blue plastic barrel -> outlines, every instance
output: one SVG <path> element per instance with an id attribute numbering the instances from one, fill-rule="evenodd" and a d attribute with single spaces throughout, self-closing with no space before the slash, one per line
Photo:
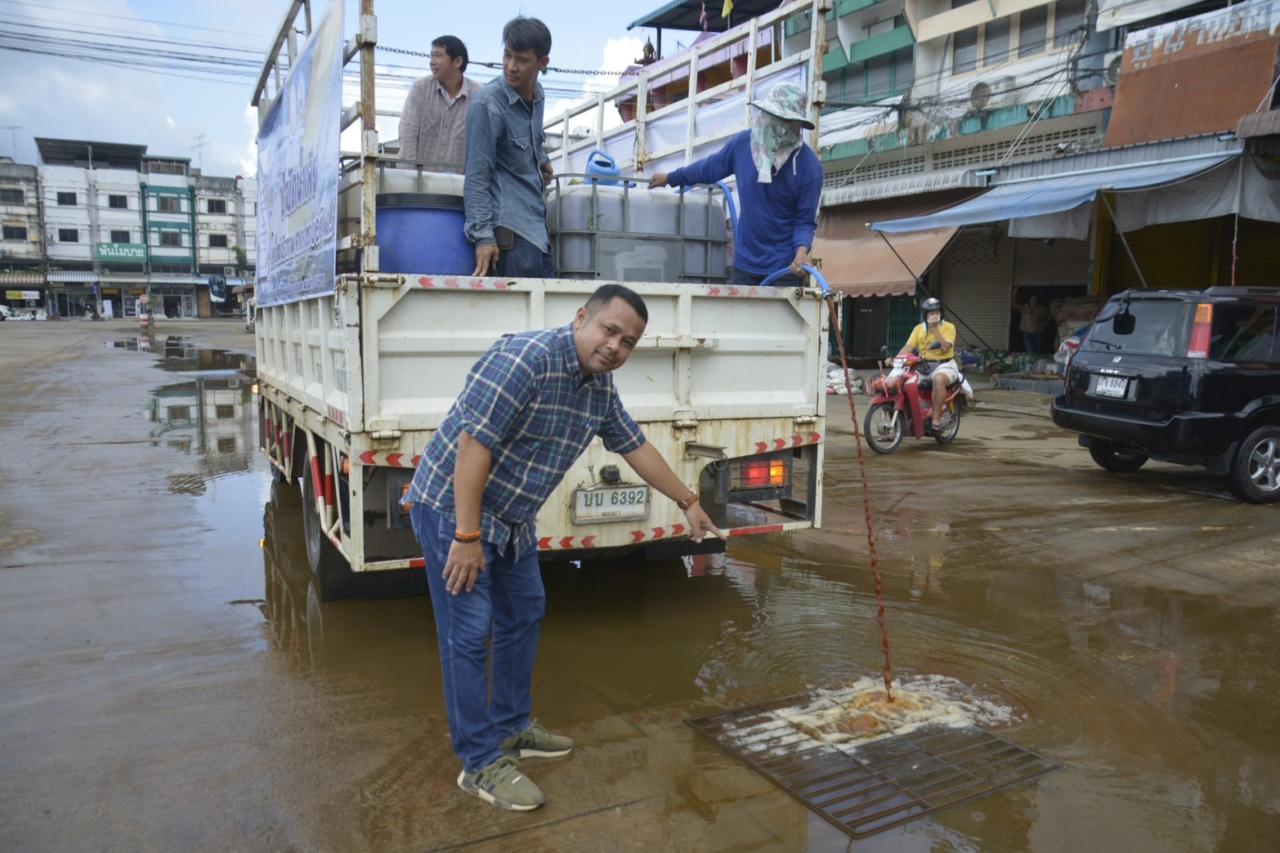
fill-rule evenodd
<path id="1" fill-rule="evenodd" d="M 378 195 L 376 219 L 377 241 L 380 252 L 380 271 L 390 273 L 462 275 L 470 274 L 475 268 L 474 248 L 464 235 L 463 198 L 456 196 L 422 193 L 389 193 Z"/>

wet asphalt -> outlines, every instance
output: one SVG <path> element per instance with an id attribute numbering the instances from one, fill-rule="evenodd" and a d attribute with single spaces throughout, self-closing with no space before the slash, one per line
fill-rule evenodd
<path id="1" fill-rule="evenodd" d="M 547 568 L 548 611 L 535 681 L 535 710 L 541 722 L 578 740 L 572 757 L 523 765 L 549 796 L 547 808 L 527 816 L 498 812 L 459 792 L 445 728 L 430 607 L 425 599 L 320 603 L 305 563 L 297 491 L 273 484 L 255 446 L 249 334 L 232 322 L 172 323 L 141 352 L 128 323 L 0 323 L 0 845 L 6 849 L 559 849 L 844 850 L 849 838 L 693 733 L 685 719 L 878 673 L 880 654 L 856 457 L 843 399 L 831 400 L 824 530 L 735 541 L 725 559 L 686 564 L 625 561 Z M 1064 769 L 856 843 L 861 850 L 1263 850 L 1280 848 L 1280 508 L 1240 505 L 1209 474 L 1155 463 L 1132 476 L 1107 475 L 1046 418 L 979 408 L 949 448 L 909 440 L 895 456 L 867 458 L 895 669 L 904 676 L 947 675 L 1014 713 L 998 734 L 1061 761 Z"/>

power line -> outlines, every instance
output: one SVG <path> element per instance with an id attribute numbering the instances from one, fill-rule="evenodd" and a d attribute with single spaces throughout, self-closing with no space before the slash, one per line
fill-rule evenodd
<path id="1" fill-rule="evenodd" d="M 47 3 L 36 3 L 25 0 L 0 0 L 1 3 L 33 8 L 46 12 L 65 12 L 96 17 L 109 18 L 119 21 L 120 15 L 79 8 L 56 6 L 51 6 Z M 142 18 L 136 18 L 137 22 L 163 26 L 171 26 L 180 28 L 254 37 L 261 37 L 260 34 L 173 22 Z"/>

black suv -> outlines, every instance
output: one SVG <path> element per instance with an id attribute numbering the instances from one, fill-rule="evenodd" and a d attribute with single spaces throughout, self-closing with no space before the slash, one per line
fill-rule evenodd
<path id="1" fill-rule="evenodd" d="M 1080 442 L 1103 469 L 1124 473 L 1138 470 L 1149 458 L 1203 467 L 1227 477 L 1229 487 L 1241 499 L 1253 502 L 1280 501 L 1280 288 L 1217 287 L 1202 291 L 1129 291 L 1112 298 L 1099 312 L 1067 370 L 1064 393 L 1052 402 L 1053 420 L 1060 426 L 1081 433 Z"/>

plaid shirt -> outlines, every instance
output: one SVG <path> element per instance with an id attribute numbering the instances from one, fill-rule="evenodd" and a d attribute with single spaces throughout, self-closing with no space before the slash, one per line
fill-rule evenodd
<path id="1" fill-rule="evenodd" d="M 574 343 L 571 324 L 558 328 L 503 336 L 472 367 L 462 392 L 422 455 L 410 488 L 409 500 L 429 504 L 451 529 L 456 524 L 453 477 L 459 437 L 464 430 L 493 453 L 491 472 L 482 497 L 482 538 L 502 553 L 513 544 L 518 558 L 536 547 L 535 517 L 567 471 L 598 433 L 609 451 L 627 455 L 646 443 L 642 432 L 622 406 L 610 373 L 583 376 Z"/>

